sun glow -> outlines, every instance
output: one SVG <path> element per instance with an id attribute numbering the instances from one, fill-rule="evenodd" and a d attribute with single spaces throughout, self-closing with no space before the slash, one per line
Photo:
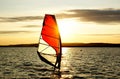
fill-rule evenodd
<path id="1" fill-rule="evenodd" d="M 78 26 L 78 24 L 76 20 L 72 19 L 61 19 L 63 20 L 59 20 L 58 23 L 59 28 L 62 39 L 63 38 L 66 40 L 68 40 L 69 37 L 72 37 L 73 33 L 75 29 L 74 26 Z"/>

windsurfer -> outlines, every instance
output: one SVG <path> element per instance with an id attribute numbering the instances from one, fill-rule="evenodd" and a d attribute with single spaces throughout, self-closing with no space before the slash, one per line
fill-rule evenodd
<path id="1" fill-rule="evenodd" d="M 61 61 L 62 49 L 61 40 L 57 24 L 55 17 L 55 15 L 46 14 L 44 19 L 43 26 L 41 31 L 41 35 L 39 40 L 39 44 L 38 49 L 40 46 L 40 44 L 42 49 L 39 50 L 42 51 L 42 52 L 37 51 L 38 55 L 41 60 L 54 67 L 54 70 L 57 69 L 61 70 L 60 69 Z M 43 56 L 42 53 L 43 51 L 47 49 L 48 47 L 53 47 L 51 48 L 56 51 L 54 51 L 54 56 L 56 53 L 56 62 L 55 63 L 50 61 L 49 60 L 49 59 L 44 58 L 44 54 Z M 44 48 L 46 49 L 43 49 Z"/>
<path id="2" fill-rule="evenodd" d="M 57 67 L 60 71 L 61 61 L 61 53 L 60 53 L 56 55 L 57 57 L 56 56 L 56 61 L 54 69 L 54 72 Z"/>

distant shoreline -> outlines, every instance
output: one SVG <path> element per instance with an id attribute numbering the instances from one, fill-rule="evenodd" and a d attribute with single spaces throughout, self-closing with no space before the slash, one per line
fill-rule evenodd
<path id="1" fill-rule="evenodd" d="M 62 47 L 120 47 L 120 44 L 116 44 L 108 43 L 62 43 Z M 38 44 L 17 44 L 15 45 L 0 45 L 0 47 L 38 47 Z"/>
<path id="2" fill-rule="evenodd" d="M 116 44 L 108 43 L 63 43 L 63 47 L 120 47 L 120 44 Z"/>

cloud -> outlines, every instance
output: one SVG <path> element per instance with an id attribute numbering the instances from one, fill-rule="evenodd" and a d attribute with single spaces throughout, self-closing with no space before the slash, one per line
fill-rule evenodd
<path id="1" fill-rule="evenodd" d="M 23 33 L 31 33 L 35 31 L 0 31 L 0 34 L 10 34 Z"/>
<path id="2" fill-rule="evenodd" d="M 120 36 L 120 34 L 78 34 L 81 36 Z"/>
<path id="3" fill-rule="evenodd" d="M 63 18 L 75 18 L 79 20 L 80 21 L 90 22 L 103 23 L 119 23 L 120 21 L 120 10 L 118 9 L 102 9 L 104 10 L 96 9 L 73 9 L 71 10 L 66 10 L 66 13 L 57 14 L 58 17 L 62 19 Z"/>
<path id="4" fill-rule="evenodd" d="M 22 27 L 29 28 L 40 28 L 42 26 L 38 25 L 27 25 Z"/>
<path id="5" fill-rule="evenodd" d="M 20 17 L 0 17 L 0 22 L 16 22 L 25 21 L 38 20 L 43 19 L 43 17 L 41 16 L 22 16 Z"/>
<path id="6" fill-rule="evenodd" d="M 106 24 L 104 23 L 120 23 L 120 9 L 73 9 L 69 10 L 65 10 L 61 12 L 65 12 L 64 13 L 60 13 L 56 14 L 57 18 L 57 19 L 61 19 L 70 18 L 68 19 L 72 18 L 75 18 L 80 21 L 89 22 L 102 23 Z M 28 21 L 39 20 L 43 20 L 43 16 L 22 16 L 18 17 L 0 17 L 0 22 L 15 22 Z M 25 26 L 28 27 L 33 27 L 31 26 Z"/>

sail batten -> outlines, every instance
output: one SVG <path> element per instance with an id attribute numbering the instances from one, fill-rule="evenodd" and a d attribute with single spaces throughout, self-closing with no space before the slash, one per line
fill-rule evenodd
<path id="1" fill-rule="evenodd" d="M 59 39 L 59 38 L 49 35 L 43 33 L 41 34 L 52 38 Z"/>
<path id="2" fill-rule="evenodd" d="M 40 44 L 48 46 L 49 46 L 51 45 L 43 44 L 45 43 L 40 43 Z M 53 46 L 52 47 L 58 48 L 60 47 Z"/>
<path id="3" fill-rule="evenodd" d="M 48 25 L 45 26 L 48 27 L 51 29 L 55 30 L 55 28 L 51 27 Z"/>

